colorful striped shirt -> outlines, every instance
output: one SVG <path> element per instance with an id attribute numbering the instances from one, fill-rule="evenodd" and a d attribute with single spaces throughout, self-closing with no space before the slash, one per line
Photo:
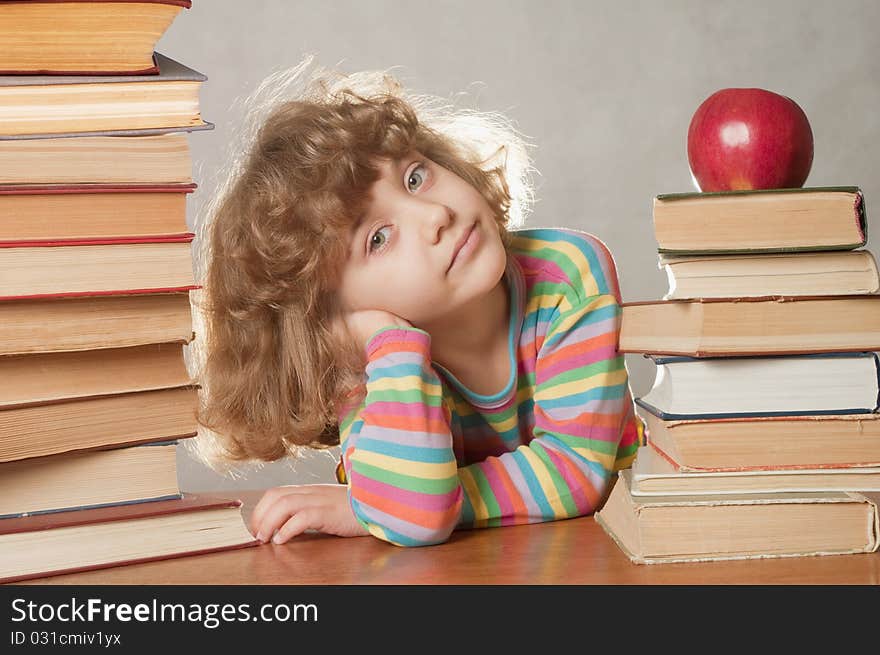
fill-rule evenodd
<path id="1" fill-rule="evenodd" d="M 527 229 L 513 232 L 505 275 L 510 294 L 509 348 L 512 374 L 505 388 L 494 396 L 475 394 L 430 358 L 430 334 L 416 328 L 390 328 L 377 332 L 367 345 L 365 397 L 340 417 L 341 462 L 355 516 L 372 535 L 400 546 L 418 546 L 444 542 L 455 528 L 500 526 L 556 520 L 589 514 L 596 510 L 604 498 L 613 472 L 629 466 L 644 438 L 644 426 L 635 413 L 623 356 L 617 349 L 621 309 L 619 287 L 613 258 L 605 245 L 592 235 L 567 229 Z"/>

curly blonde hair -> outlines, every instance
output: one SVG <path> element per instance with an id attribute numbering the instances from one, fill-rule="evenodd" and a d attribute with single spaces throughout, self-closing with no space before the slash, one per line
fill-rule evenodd
<path id="1" fill-rule="evenodd" d="M 353 344 L 341 341 L 331 326 L 340 311 L 334 291 L 347 254 L 351 231 L 367 202 L 369 189 L 378 176 L 377 159 L 395 159 L 415 150 L 478 188 L 493 209 L 506 241 L 506 227 L 520 223 L 531 201 L 530 168 L 525 142 L 502 115 L 457 108 L 430 96 L 407 94 L 396 79 L 384 72 L 345 74 L 313 67 L 313 58 L 307 58 L 299 67 L 269 76 L 246 104 L 251 121 L 235 147 L 243 154 L 226 171 L 227 177 L 197 230 L 196 265 L 204 289 L 194 302 L 197 337 L 190 360 L 201 388 L 199 452 L 215 469 L 219 461 L 272 461 L 307 448 L 325 448 L 338 444 L 338 414 L 342 402 L 349 402 L 363 384 L 364 357 Z"/>

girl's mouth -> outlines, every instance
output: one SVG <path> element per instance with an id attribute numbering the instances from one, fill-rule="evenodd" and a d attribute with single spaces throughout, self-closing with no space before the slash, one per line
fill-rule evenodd
<path id="1" fill-rule="evenodd" d="M 456 245 L 448 268 L 447 273 L 458 263 L 467 259 L 479 243 L 480 237 L 477 227 L 477 223 L 474 223 L 464 232 Z"/>

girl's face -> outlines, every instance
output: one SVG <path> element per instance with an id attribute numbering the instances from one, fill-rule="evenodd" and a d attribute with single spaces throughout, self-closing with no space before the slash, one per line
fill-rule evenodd
<path id="1" fill-rule="evenodd" d="M 371 309 L 389 312 L 419 326 L 445 316 L 492 290 L 501 280 L 506 266 L 506 254 L 492 210 L 482 194 L 461 178 L 417 153 L 413 153 L 399 160 L 380 160 L 380 177 L 371 188 L 367 209 L 354 229 L 347 261 L 344 266 L 340 291 L 342 301 L 348 311 Z"/>

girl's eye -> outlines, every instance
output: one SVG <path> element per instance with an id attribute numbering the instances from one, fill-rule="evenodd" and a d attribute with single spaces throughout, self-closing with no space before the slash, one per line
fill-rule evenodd
<path id="1" fill-rule="evenodd" d="M 411 169 L 409 173 L 407 174 L 406 185 L 408 191 L 413 192 L 417 191 L 423 184 L 427 176 L 427 167 L 423 164 L 419 164 Z"/>
<path id="2" fill-rule="evenodd" d="M 371 235 L 368 246 L 370 254 L 381 250 L 387 245 L 390 236 L 390 227 L 382 227 Z"/>

